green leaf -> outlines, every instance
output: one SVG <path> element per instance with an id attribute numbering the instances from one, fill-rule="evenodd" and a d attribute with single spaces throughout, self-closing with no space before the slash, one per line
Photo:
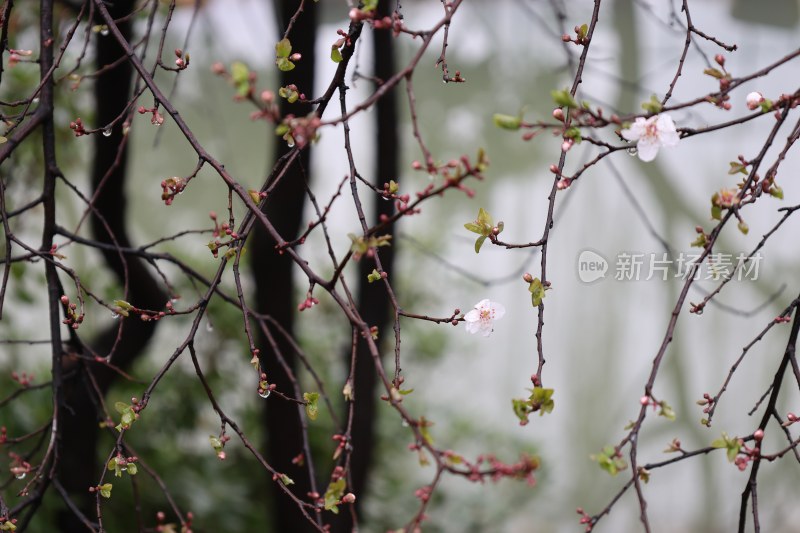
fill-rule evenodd
<path id="1" fill-rule="evenodd" d="M 396 194 L 399 190 L 399 186 L 394 180 L 390 180 L 389 184 L 389 188 L 388 192 L 391 194 Z"/>
<path id="2" fill-rule="evenodd" d="M 288 486 L 294 484 L 294 482 L 292 478 L 285 474 L 281 474 L 280 477 L 281 482 L 286 486 Z"/>
<path id="3" fill-rule="evenodd" d="M 739 437 L 729 437 L 726 432 L 723 432 L 721 438 L 715 439 L 711 444 L 712 448 L 726 449 L 726 455 L 729 462 L 734 462 L 741 448 L 741 443 Z"/>
<path id="4" fill-rule="evenodd" d="M 338 509 L 337 505 L 343 495 L 346 486 L 346 482 L 344 478 L 341 478 L 336 481 L 330 483 L 324 495 L 324 509 L 331 511 L 335 514 L 338 514 Z"/>
<path id="5" fill-rule="evenodd" d="M 524 399 L 512 399 L 512 405 L 514 413 L 520 420 L 520 424 L 524 425 L 528 423 L 528 415 L 530 414 L 531 410 L 529 401 Z"/>
<path id="6" fill-rule="evenodd" d="M 606 446 L 601 453 L 591 456 L 591 459 L 597 462 L 600 467 L 611 475 L 616 476 L 619 472 L 627 467 L 626 461 L 617 455 L 614 448 L 610 446 Z"/>
<path id="7" fill-rule="evenodd" d="M 749 234 L 749 227 L 744 221 L 740 221 L 737 226 L 741 233 L 745 235 Z"/>
<path id="8" fill-rule="evenodd" d="M 648 112 L 654 114 L 659 113 L 662 109 L 663 106 L 654 93 L 648 102 L 643 103 L 641 107 Z"/>
<path id="9" fill-rule="evenodd" d="M 291 54 L 292 50 L 292 46 L 290 40 L 286 38 L 284 38 L 275 45 L 276 55 L 277 58 L 288 58 Z"/>
<path id="10" fill-rule="evenodd" d="M 127 404 L 117 401 L 119 402 L 115 402 L 114 407 L 115 405 L 115 409 L 118 413 L 122 414 L 128 410 L 130 406 L 131 405 Z"/>
<path id="11" fill-rule="evenodd" d="M 371 12 L 377 9 L 378 1 L 379 0 L 364 0 L 363 3 L 363 7 L 360 9 L 365 12 Z"/>
<path id="12" fill-rule="evenodd" d="M 717 205 L 713 205 L 711 209 L 711 218 L 715 220 L 721 220 L 722 211 L 721 207 Z"/>
<path id="13" fill-rule="evenodd" d="M 730 167 L 728 174 L 733 175 L 739 173 L 746 175 L 748 174 L 747 169 L 746 171 L 746 166 L 741 163 L 737 161 L 733 161 L 729 163 Z"/>
<path id="14" fill-rule="evenodd" d="M 334 46 L 331 49 L 331 55 L 330 53 L 331 60 L 335 63 L 339 63 L 344 60 L 343 59 L 342 55 L 338 47 Z"/>
<path id="15" fill-rule="evenodd" d="M 560 91 L 556 90 L 551 91 L 551 95 L 554 101 L 558 107 L 566 107 L 570 109 L 576 109 L 579 107 L 577 102 L 568 90 L 566 89 Z"/>
<path id="16" fill-rule="evenodd" d="M 138 472 L 138 468 L 135 463 L 129 463 L 127 467 L 127 473 L 130 475 L 136 475 Z"/>
<path id="17" fill-rule="evenodd" d="M 113 486 L 110 482 L 100 486 L 99 489 L 101 496 L 107 499 L 111 497 L 111 493 Z"/>
<path id="18" fill-rule="evenodd" d="M 476 253 L 479 253 L 480 249 L 482 246 L 487 237 L 488 236 L 482 235 L 476 240 L 474 247 Z"/>
<path id="19" fill-rule="evenodd" d="M 478 234 L 482 234 L 481 228 L 480 226 L 474 223 L 467 223 L 463 226 L 469 231 Z"/>
<path id="20" fill-rule="evenodd" d="M 477 222 L 485 227 L 490 227 L 493 225 L 493 221 L 491 215 L 486 211 L 482 208 L 479 208 L 479 212 Z"/>
<path id="21" fill-rule="evenodd" d="M 689 244 L 693 247 L 705 248 L 707 241 L 705 234 L 699 234 L 697 238 L 693 241 Z"/>
<path id="22" fill-rule="evenodd" d="M 230 69 L 231 75 L 232 80 L 235 85 L 239 85 L 245 83 L 249 83 L 249 70 L 246 64 L 237 61 L 232 64 Z"/>
<path id="23" fill-rule="evenodd" d="M 717 79 L 721 79 L 725 77 L 725 74 L 721 71 L 715 68 L 707 68 L 702 72 L 705 74 Z"/>
<path id="24" fill-rule="evenodd" d="M 660 410 L 658 415 L 666 418 L 671 421 L 675 421 L 676 417 L 675 413 L 672 407 L 665 401 L 660 401 Z"/>
<path id="25" fill-rule="evenodd" d="M 528 289 L 532 296 L 532 303 L 533 307 L 537 307 L 542 304 L 543 299 L 545 296 L 545 289 L 540 279 L 535 277 L 530 284 Z"/>
<path id="26" fill-rule="evenodd" d="M 520 116 L 514 116 L 502 114 L 493 114 L 493 121 L 496 126 L 503 129 L 512 130 L 517 130 L 521 127 L 522 119 Z"/>
<path id="27" fill-rule="evenodd" d="M 231 78 L 239 96 L 246 97 L 250 90 L 250 72 L 247 66 L 244 63 L 236 61 L 231 66 Z"/>
<path id="28" fill-rule="evenodd" d="M 276 59 L 276 63 L 279 69 L 284 72 L 290 71 L 295 68 L 295 64 L 291 61 L 289 59 L 281 57 Z"/>
<path id="29" fill-rule="evenodd" d="M 588 24 L 583 23 L 580 27 L 578 33 L 578 37 L 582 39 L 586 37 L 588 33 Z"/>
<path id="30" fill-rule="evenodd" d="M 319 393 L 313 392 L 309 393 L 304 393 L 303 398 L 306 403 L 305 406 L 305 410 L 307 415 L 312 421 L 317 419 L 318 413 L 318 405 Z"/>
<path id="31" fill-rule="evenodd" d="M 564 138 L 572 139 L 576 143 L 580 143 L 582 139 L 580 130 L 578 127 L 572 126 L 565 131 L 563 135 Z"/>
<path id="32" fill-rule="evenodd" d="M 541 417 L 546 413 L 551 413 L 554 408 L 554 402 L 551 398 L 554 392 L 554 389 L 547 389 L 540 387 L 535 387 L 529 399 L 533 411 L 539 411 Z"/>
<path id="33" fill-rule="evenodd" d="M 373 270 L 370 274 L 369 273 L 367 278 L 369 283 L 375 282 L 376 281 L 380 281 L 381 277 L 381 274 L 376 270 L 378 269 L 373 269 Z"/>
<path id="34" fill-rule="evenodd" d="M 778 199 L 783 200 L 784 198 L 784 194 L 782 188 L 778 186 L 774 185 L 770 186 L 769 194 L 772 196 Z"/>

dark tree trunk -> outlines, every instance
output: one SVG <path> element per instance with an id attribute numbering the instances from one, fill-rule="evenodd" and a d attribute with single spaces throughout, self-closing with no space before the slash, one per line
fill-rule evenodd
<path id="1" fill-rule="evenodd" d="M 289 332 L 293 331 L 293 314 L 295 307 L 293 292 L 293 264 L 287 255 L 277 254 L 274 240 L 257 224 L 249 246 L 256 287 L 256 308 L 261 313 L 268 314 Z M 267 459 L 276 470 L 291 477 L 295 482 L 291 487 L 299 497 L 304 498 L 312 488 L 305 469 L 293 464 L 291 460 L 303 451 L 302 428 L 297 405 L 272 397 L 266 404 L 265 415 L 267 446 Z M 266 203 L 264 210 L 279 233 L 288 241 L 298 234 L 302 216 L 310 154 L 307 147 L 295 161 Z M 313 2 L 306 2 L 304 11 L 294 24 L 290 37 L 294 51 L 299 51 L 303 56 L 293 71 L 281 73 L 280 86 L 294 84 L 310 98 L 314 90 L 314 76 L 317 5 Z M 293 502 L 281 491 L 275 489 L 274 482 L 269 480 L 270 488 L 273 492 L 271 518 L 273 531 L 299 533 L 314 530 Z M 267 340 L 260 337 L 261 367 L 271 384 L 290 395 L 294 395 L 290 379 Z M 276 9 L 282 35 L 290 18 L 300 5 L 296 0 L 276 0 Z M 279 335 L 274 335 L 281 355 L 292 370 L 296 369 L 296 358 L 290 345 Z M 291 113 L 300 117 L 312 111 L 311 107 L 297 103 L 289 105 L 285 99 L 281 99 L 281 116 Z M 276 159 L 289 151 L 285 141 L 276 136 Z"/>
<path id="2" fill-rule="evenodd" d="M 375 448 L 375 425 L 377 401 L 377 375 L 372 357 L 365 341 L 358 344 L 354 377 L 355 402 L 352 435 L 353 448 L 350 471 L 352 483 L 351 489 L 357 496 L 356 504 L 358 513 L 363 502 L 368 496 L 368 479 Z M 376 104 L 376 165 L 373 184 L 380 189 L 388 180 L 397 180 L 399 164 L 399 151 L 397 105 L 396 89 L 391 89 Z M 361 316 L 369 325 L 378 327 L 379 338 L 384 344 L 388 343 L 386 335 L 391 335 L 391 301 L 382 283 L 367 283 L 367 276 L 376 265 L 367 258 L 363 258 L 359 265 L 358 307 Z M 387 80 L 395 73 L 394 40 L 390 31 L 373 31 L 373 74 L 379 81 Z M 382 215 L 391 216 L 394 212 L 394 203 L 375 199 L 371 223 L 376 224 Z M 379 248 L 379 255 L 384 271 L 391 273 L 397 244 L 393 238 L 392 246 Z M 336 531 L 351 531 L 353 527 L 351 514 L 340 513 Z M 380 0 L 378 7 L 378 17 L 391 16 L 390 0 Z M 345 358 L 349 365 L 350 357 L 349 350 Z M 393 235 L 393 226 L 386 232 Z"/>
<path id="3" fill-rule="evenodd" d="M 96 460 L 99 412 L 95 393 L 85 372 L 91 372 L 102 394 L 106 393 L 118 375 L 105 367 L 83 360 L 65 385 L 65 422 L 62 428 L 63 459 L 58 477 L 87 517 L 94 516 L 93 498 L 89 498 L 88 487 L 96 484 L 99 468 Z M 92 234 L 98 242 L 126 247 L 130 246 L 127 230 L 125 193 L 127 150 L 122 133 L 122 127 L 118 122 L 110 136 L 94 135 L 94 157 L 92 173 L 93 188 L 97 194 L 91 218 Z M 126 269 L 130 301 L 139 308 L 162 309 L 168 297 L 142 261 L 130 256 L 121 256 L 116 251 L 104 250 L 103 257 L 122 285 Z M 99 76 L 95 82 L 96 122 L 100 127 L 108 124 L 123 112 L 131 93 L 132 67 L 128 62 L 123 62 Z M 122 335 L 114 353 L 113 363 L 126 370 L 143 351 L 153 335 L 156 323 L 131 318 L 122 322 Z M 124 52 L 113 37 L 97 34 L 95 67 L 99 69 L 124 57 Z M 110 352 L 118 333 L 118 323 L 102 333 L 91 345 L 98 354 L 105 355 Z M 64 511 L 60 517 L 59 532 L 82 531 L 86 529 L 70 511 Z M 134 6 L 133 0 L 118 0 L 108 6 L 110 13 L 116 20 L 129 14 Z M 132 32 L 130 20 L 118 22 L 119 31 L 129 40 Z"/>

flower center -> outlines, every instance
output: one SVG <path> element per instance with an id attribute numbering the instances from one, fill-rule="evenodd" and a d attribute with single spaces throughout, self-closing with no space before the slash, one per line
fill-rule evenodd
<path id="1" fill-rule="evenodd" d="M 482 309 L 480 312 L 480 320 L 483 322 L 490 321 L 492 318 L 492 313 L 491 309 Z"/>
<path id="2" fill-rule="evenodd" d="M 658 138 L 658 130 L 657 126 L 655 122 L 650 122 L 652 123 L 648 123 L 645 127 L 645 137 L 656 138 Z"/>

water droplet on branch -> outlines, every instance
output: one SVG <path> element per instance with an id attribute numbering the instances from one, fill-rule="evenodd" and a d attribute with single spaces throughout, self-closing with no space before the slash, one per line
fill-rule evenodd
<path id="1" fill-rule="evenodd" d="M 112 127 L 111 129 L 110 127 L 103 130 L 102 135 L 105 137 L 110 137 L 112 133 Z"/>

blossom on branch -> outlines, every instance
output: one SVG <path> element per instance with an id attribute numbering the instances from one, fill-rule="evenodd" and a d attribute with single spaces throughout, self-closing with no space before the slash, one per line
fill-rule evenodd
<path id="1" fill-rule="evenodd" d="M 629 128 L 621 131 L 622 137 L 629 141 L 637 141 L 637 154 L 641 160 L 647 162 L 652 161 L 656 156 L 660 147 L 671 147 L 677 145 L 680 138 L 672 118 L 665 113 L 648 118 L 638 117 Z"/>
<path id="2" fill-rule="evenodd" d="M 466 313 L 464 317 L 467 332 L 473 334 L 479 332 L 485 337 L 489 336 L 493 330 L 493 322 L 502 318 L 505 313 L 505 309 L 503 305 L 493 302 L 487 299 L 483 299 L 475 305 L 473 309 Z"/>

